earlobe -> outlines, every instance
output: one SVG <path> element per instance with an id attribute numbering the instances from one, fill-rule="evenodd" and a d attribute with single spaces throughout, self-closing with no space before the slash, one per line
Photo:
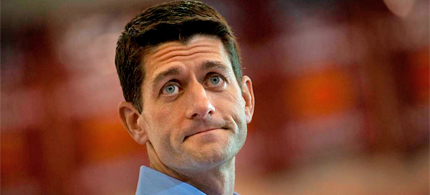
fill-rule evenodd
<path id="1" fill-rule="evenodd" d="M 242 86 L 243 90 L 242 95 L 245 101 L 245 112 L 247 123 L 249 123 L 252 121 L 252 117 L 253 115 L 255 102 L 253 90 L 252 83 L 251 79 L 247 76 L 245 74 L 242 79 Z"/>
<path id="2" fill-rule="evenodd" d="M 118 110 L 122 125 L 123 125 L 133 139 L 138 143 L 142 145 L 146 143 L 148 141 L 148 137 L 144 126 L 140 120 L 144 120 L 140 117 L 140 114 L 133 106 L 131 102 L 121 102 L 118 106 Z"/>

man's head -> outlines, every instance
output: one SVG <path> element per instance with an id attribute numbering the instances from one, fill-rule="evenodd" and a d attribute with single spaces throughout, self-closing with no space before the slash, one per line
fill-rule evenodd
<path id="1" fill-rule="evenodd" d="M 120 103 L 119 110 L 121 121 L 133 138 L 140 144 L 146 144 L 152 166 L 159 170 L 170 170 L 179 175 L 199 170 L 210 169 L 232 160 L 244 144 L 247 133 L 247 124 L 251 121 L 254 108 L 254 97 L 252 89 L 252 83 L 249 77 L 241 75 L 238 47 L 233 35 L 225 21 L 216 11 L 200 2 L 192 1 L 178 1 L 160 5 L 147 9 L 132 20 L 126 27 L 118 42 L 116 58 L 116 65 L 126 101 Z"/>
<path id="2" fill-rule="evenodd" d="M 118 40 L 115 59 L 116 66 L 123 92 L 126 101 L 131 102 L 140 113 L 142 110 L 142 89 L 141 87 L 146 75 L 144 65 L 146 54 L 160 44 L 172 41 L 177 41 L 185 43 L 193 36 L 198 34 L 215 36 L 221 40 L 227 52 L 239 86 L 242 77 L 240 57 L 238 45 L 232 32 L 226 21 L 220 14 L 210 7 L 198 1 L 176 1 L 149 8 L 144 11 L 131 20 L 126 26 L 124 31 Z"/>

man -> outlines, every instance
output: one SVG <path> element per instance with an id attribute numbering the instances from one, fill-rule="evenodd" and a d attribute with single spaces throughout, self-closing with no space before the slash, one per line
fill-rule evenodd
<path id="1" fill-rule="evenodd" d="M 142 165 L 136 194 L 234 194 L 235 168 L 235 156 L 244 144 L 247 133 L 247 123 L 251 122 L 254 109 L 254 98 L 251 79 L 246 76 L 242 76 L 238 46 L 230 28 L 223 17 L 209 6 L 197 1 L 176 1 L 148 8 L 129 22 L 118 41 L 115 62 L 126 102 L 119 103 L 119 113 L 122 123 L 129 133 L 139 144 L 146 145 L 150 163 L 149 168 Z"/>

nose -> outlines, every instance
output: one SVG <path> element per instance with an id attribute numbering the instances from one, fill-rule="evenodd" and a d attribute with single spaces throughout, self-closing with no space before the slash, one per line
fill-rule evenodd
<path id="1" fill-rule="evenodd" d="M 189 85 L 188 91 L 189 95 L 188 100 L 188 107 L 186 113 L 187 118 L 192 119 L 203 119 L 207 117 L 212 114 L 215 110 L 214 106 L 211 103 L 207 95 L 207 93 L 203 86 L 199 83 L 197 83 L 190 86 Z"/>

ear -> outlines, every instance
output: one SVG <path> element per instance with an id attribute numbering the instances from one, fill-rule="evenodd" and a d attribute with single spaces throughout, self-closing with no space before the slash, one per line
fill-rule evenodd
<path id="1" fill-rule="evenodd" d="M 243 90 L 242 95 L 245 101 L 245 111 L 246 119 L 248 124 L 251 122 L 254 111 L 254 108 L 255 102 L 251 79 L 247 76 L 246 75 L 242 77 L 242 86 Z"/>
<path id="2" fill-rule="evenodd" d="M 133 106 L 131 102 L 121 102 L 118 107 L 119 114 L 121 121 L 122 125 L 123 125 L 134 140 L 138 143 L 142 145 L 144 144 L 148 141 L 148 137 L 143 121 L 140 120 L 144 120 L 143 119 L 140 114 Z"/>

